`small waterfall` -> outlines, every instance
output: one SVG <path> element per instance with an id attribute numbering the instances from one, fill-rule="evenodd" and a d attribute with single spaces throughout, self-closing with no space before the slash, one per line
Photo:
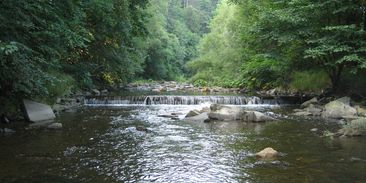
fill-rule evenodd
<path id="1" fill-rule="evenodd" d="M 292 104 L 287 102 L 280 98 L 262 98 L 254 96 L 249 97 L 243 96 L 182 96 L 160 95 L 154 95 L 152 96 L 131 96 L 121 97 L 123 96 L 117 97 L 98 97 L 86 98 L 83 102 L 87 105 L 197 105 L 205 103 L 221 104 L 230 105 L 273 105 Z"/>

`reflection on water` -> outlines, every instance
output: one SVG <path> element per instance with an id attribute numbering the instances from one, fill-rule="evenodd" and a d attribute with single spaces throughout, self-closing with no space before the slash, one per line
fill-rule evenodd
<path id="1" fill-rule="evenodd" d="M 268 123 L 218 122 L 208 123 L 193 123 L 158 117 L 157 114 L 168 114 L 172 112 L 186 112 L 199 106 L 137 106 L 133 107 L 97 108 L 87 108 L 77 113 L 64 115 L 58 119 L 65 126 L 62 131 L 47 131 L 43 130 L 27 131 L 18 129 L 16 134 L 0 138 L 0 182 L 282 182 L 363 182 L 366 178 L 366 138 L 341 139 L 332 141 L 322 138 L 315 132 L 309 130 L 317 127 L 319 131 L 336 128 L 334 124 L 318 121 L 285 120 Z M 260 161 L 253 157 L 255 153 L 268 146 L 280 151 L 280 156 L 277 160 L 269 161 Z"/>

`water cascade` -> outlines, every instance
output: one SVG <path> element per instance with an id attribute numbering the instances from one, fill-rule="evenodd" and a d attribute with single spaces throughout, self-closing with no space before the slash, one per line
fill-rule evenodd
<path id="1" fill-rule="evenodd" d="M 84 101 L 85 105 L 197 105 L 205 103 L 221 104 L 230 105 L 281 105 L 292 104 L 296 103 L 296 101 L 279 97 L 277 98 L 271 97 L 263 98 L 265 97 L 247 96 L 186 96 L 164 95 L 153 95 L 149 96 L 112 96 L 106 96 L 86 98 Z"/>

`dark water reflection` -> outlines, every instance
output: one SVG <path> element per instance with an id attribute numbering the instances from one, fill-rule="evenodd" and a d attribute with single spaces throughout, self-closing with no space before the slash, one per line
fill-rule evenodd
<path id="1" fill-rule="evenodd" d="M 58 119 L 65 126 L 62 131 L 51 131 L 39 130 L 29 131 L 18 129 L 16 134 L 0 138 L 0 182 L 282 182 L 366 182 L 366 138 L 341 139 L 333 140 L 321 138 L 318 133 L 309 130 L 316 127 L 320 131 L 337 128 L 335 124 L 311 120 L 285 120 L 269 123 L 258 124 L 237 122 L 193 123 L 157 117 L 157 114 L 164 114 L 172 112 L 185 112 L 194 106 L 157 106 L 141 107 L 97 108 L 88 108 L 73 114 L 65 114 Z M 276 161 L 259 161 L 255 159 L 254 154 L 267 146 L 273 147 L 282 153 Z M 147 128 L 148 132 L 138 131 L 142 126 Z"/>

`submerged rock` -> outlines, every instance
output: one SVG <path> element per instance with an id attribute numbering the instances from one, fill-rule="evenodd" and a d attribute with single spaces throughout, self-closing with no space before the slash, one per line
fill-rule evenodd
<path id="1" fill-rule="evenodd" d="M 269 160 L 274 159 L 278 156 L 278 152 L 272 148 L 270 147 L 268 147 L 266 148 L 261 151 L 257 153 L 256 152 L 256 157 L 260 159 Z"/>
<path id="2" fill-rule="evenodd" d="M 342 127 L 337 133 L 338 135 L 345 136 L 359 136 L 366 135 L 366 118 L 361 118 L 353 120 L 352 121 Z"/>
<path id="3" fill-rule="evenodd" d="M 63 127 L 64 126 L 60 123 L 53 123 L 49 125 L 48 124 L 47 129 L 58 130 L 62 129 Z"/>

